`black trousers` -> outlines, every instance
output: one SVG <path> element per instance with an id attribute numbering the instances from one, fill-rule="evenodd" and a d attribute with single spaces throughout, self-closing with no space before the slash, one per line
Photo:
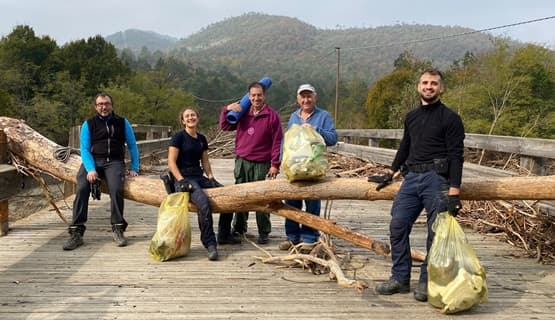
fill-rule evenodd
<path id="1" fill-rule="evenodd" d="M 208 247 L 210 245 L 216 245 L 216 240 L 213 225 L 212 211 L 209 202 L 209 200 L 202 188 L 208 188 L 212 187 L 211 183 L 208 178 L 202 175 L 192 175 L 183 177 L 193 186 L 193 191 L 189 194 L 190 200 L 198 209 L 198 223 L 201 234 L 201 241 L 204 247 Z"/>
<path id="2" fill-rule="evenodd" d="M 116 226 L 124 231 L 128 225 L 123 216 L 124 208 L 123 188 L 125 177 L 125 165 L 123 161 L 113 161 L 97 160 L 95 164 L 99 178 L 106 182 L 109 192 L 111 203 L 110 207 L 111 211 L 111 223 L 113 230 Z M 88 208 L 91 186 L 87 179 L 87 172 L 82 164 L 77 174 L 77 186 L 76 195 L 73 204 L 72 226 L 84 231 L 88 216 Z"/>

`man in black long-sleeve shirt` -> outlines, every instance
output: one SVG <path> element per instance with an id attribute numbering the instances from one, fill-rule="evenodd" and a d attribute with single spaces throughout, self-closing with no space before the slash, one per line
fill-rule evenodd
<path id="1" fill-rule="evenodd" d="M 414 222 L 425 207 L 427 214 L 427 225 L 428 231 L 426 247 L 429 252 L 434 236 L 432 226 L 437 214 L 446 210 L 455 216 L 462 207 L 459 197 L 462 172 L 464 146 L 463 142 L 465 137 L 463 124 L 459 115 L 445 106 L 440 100 L 440 96 L 443 91 L 443 77 L 440 71 L 435 69 L 428 69 L 420 74 L 417 89 L 421 97 L 421 105 L 407 114 L 404 124 L 404 134 L 392 165 L 388 173 L 389 177 L 399 175 L 401 166 L 406 166 L 408 172 L 396 196 L 391 210 L 390 235 L 392 262 L 391 279 L 377 286 L 376 291 L 380 294 L 408 293 L 410 289 L 410 279 L 412 264 L 409 236 Z M 414 292 L 415 299 L 419 301 L 427 301 L 427 259 L 422 263 L 419 282 Z"/>

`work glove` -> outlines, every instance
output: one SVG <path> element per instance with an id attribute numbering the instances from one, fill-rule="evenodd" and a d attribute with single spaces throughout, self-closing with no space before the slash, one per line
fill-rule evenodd
<path id="1" fill-rule="evenodd" d="M 450 214 L 454 217 L 456 217 L 461 209 L 462 209 L 462 203 L 460 200 L 459 195 L 448 195 L 447 200 L 447 209 L 449 213 Z"/>
<path id="2" fill-rule="evenodd" d="M 219 182 L 214 178 L 210 178 L 212 179 L 209 179 L 211 186 L 211 188 L 223 187 L 224 185 Z"/>
<path id="3" fill-rule="evenodd" d="M 178 181 L 177 181 L 175 185 L 175 191 L 178 192 L 187 192 L 191 193 L 194 189 L 192 184 L 188 181 L 186 179 L 182 179 Z"/>
<path id="4" fill-rule="evenodd" d="M 101 199 L 101 195 L 100 184 L 101 180 L 100 179 L 96 179 L 94 183 L 90 184 L 91 196 L 93 200 L 99 200 Z"/>
<path id="5" fill-rule="evenodd" d="M 392 183 L 392 180 L 393 176 L 388 173 L 384 173 L 386 174 L 378 175 L 373 175 L 368 177 L 368 182 L 370 182 L 379 183 L 376 187 L 376 191 L 380 191 L 383 188 Z"/>

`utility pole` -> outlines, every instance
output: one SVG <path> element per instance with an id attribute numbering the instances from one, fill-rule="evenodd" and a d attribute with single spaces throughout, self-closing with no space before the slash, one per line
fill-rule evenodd
<path id="1" fill-rule="evenodd" d="M 335 101 L 334 120 L 335 125 L 337 128 L 338 122 L 337 123 L 338 116 L 338 106 L 339 86 L 339 81 L 340 61 L 340 47 L 335 47 L 337 54 L 337 61 L 336 80 L 336 88 Z"/>

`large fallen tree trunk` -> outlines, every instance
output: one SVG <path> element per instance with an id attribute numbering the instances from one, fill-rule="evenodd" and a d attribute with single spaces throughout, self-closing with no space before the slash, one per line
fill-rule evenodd
<path id="1" fill-rule="evenodd" d="M 262 210 L 279 214 L 283 216 L 375 251 L 380 254 L 388 254 L 389 247 L 377 249 L 379 243 L 368 237 L 356 233 L 322 219 L 314 219 L 313 216 L 291 208 L 278 206 L 278 202 L 285 199 L 343 199 L 366 200 L 392 200 L 398 190 L 400 183 L 394 183 L 379 192 L 375 191 L 376 184 L 359 178 L 328 178 L 315 182 L 290 183 L 284 179 L 261 181 L 205 190 L 209 198 L 214 212 L 227 213 L 238 211 Z M 38 133 L 23 122 L 12 118 L 0 117 L 0 128 L 7 134 L 9 150 L 35 168 L 65 181 L 76 182 L 76 174 L 81 162 L 81 157 L 71 154 L 65 162 L 54 159 L 54 152 L 61 147 Z M 545 176 L 541 177 L 519 177 L 472 179 L 465 180 L 462 185 L 461 198 L 467 200 L 538 200 L 555 199 L 555 176 Z M 139 176 L 127 179 L 124 188 L 124 196 L 128 199 L 158 207 L 167 194 L 161 180 Z M 196 211 L 193 205 L 191 211 Z"/>
<path id="2" fill-rule="evenodd" d="M 398 181 L 378 192 L 375 189 L 376 184 L 359 178 L 327 178 L 319 181 L 291 183 L 284 179 L 261 181 L 206 190 L 215 212 L 227 212 L 242 211 L 258 204 L 287 199 L 345 199 L 368 200 L 392 200 L 401 185 Z M 73 154 L 64 162 L 54 159 L 54 151 L 61 147 L 38 133 L 21 121 L 5 117 L 0 117 L 0 129 L 4 130 L 8 139 L 8 147 L 11 152 L 25 160 L 31 165 L 53 176 L 66 181 L 75 182 L 77 171 L 81 163 L 81 157 Z M 490 177 L 467 179 L 462 182 L 461 198 L 465 200 L 546 200 L 555 199 L 555 176 L 537 176 L 532 177 Z M 126 179 L 125 197 L 142 203 L 158 206 L 167 194 L 161 180 L 138 176 L 140 177 Z"/>

